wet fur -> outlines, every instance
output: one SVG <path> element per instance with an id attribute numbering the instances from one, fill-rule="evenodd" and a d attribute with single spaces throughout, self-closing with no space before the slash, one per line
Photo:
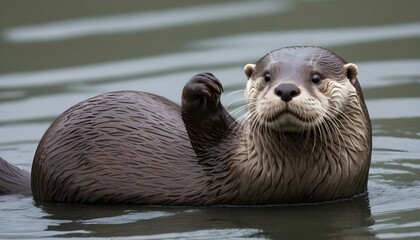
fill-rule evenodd
<path id="1" fill-rule="evenodd" d="M 161 97 L 146 93 L 132 91 L 106 93 L 77 104 L 62 114 L 50 127 L 41 140 L 34 158 L 31 181 L 33 195 L 36 201 L 43 202 L 78 203 L 125 203 L 163 205 L 266 204 L 319 202 L 351 197 L 366 191 L 371 151 L 371 131 L 369 118 L 361 90 L 353 70 L 347 71 L 344 67 L 347 63 L 339 57 L 325 49 L 313 47 L 281 48 L 268 54 L 252 66 L 246 67 L 245 72 L 249 77 L 245 99 L 248 104 L 249 113 L 238 122 L 229 115 L 221 104 L 217 96 L 208 100 L 196 91 L 207 93 L 205 87 L 189 82 L 184 89 L 181 107 Z M 303 117 L 308 119 L 308 124 L 293 120 L 267 122 L 283 104 L 279 98 L 272 95 L 259 81 L 267 67 L 272 70 L 273 74 L 289 81 L 297 81 L 315 70 L 320 71 L 329 79 L 315 89 L 305 85 L 304 100 L 294 99 L 293 109 Z M 199 76 L 201 82 L 206 77 Z"/>
<path id="2" fill-rule="evenodd" d="M 31 193 L 30 187 L 30 183 L 29 179 L 30 177 L 30 173 L 15 166 L 9 163 L 0 157 L 0 194 L 17 193 L 26 195 Z"/>
<path id="3" fill-rule="evenodd" d="M 203 190 L 208 179 L 203 170 L 197 167 L 195 155 L 190 145 L 186 131 L 181 119 L 179 106 L 161 97 L 147 93 L 123 91 L 103 94 L 85 101 L 74 106 L 59 117 L 47 131 L 41 140 L 34 159 L 32 170 L 32 188 L 35 199 L 41 202 L 104 203 L 169 204 L 181 205 L 186 204 L 198 204 L 196 198 L 203 194 Z"/>

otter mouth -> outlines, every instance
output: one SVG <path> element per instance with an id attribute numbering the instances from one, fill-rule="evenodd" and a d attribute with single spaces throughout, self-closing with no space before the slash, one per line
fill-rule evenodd
<path id="1" fill-rule="evenodd" d="M 312 122 L 312 119 L 303 117 L 298 114 L 294 112 L 289 109 L 285 108 L 287 109 L 278 112 L 267 118 L 267 122 L 273 122 L 283 117 L 291 116 L 301 121 L 301 122 L 310 123 Z"/>

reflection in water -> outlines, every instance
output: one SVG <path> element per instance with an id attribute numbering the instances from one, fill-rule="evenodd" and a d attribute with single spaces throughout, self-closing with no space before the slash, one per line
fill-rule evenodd
<path id="1" fill-rule="evenodd" d="M 21 238 L 46 237 L 58 234 L 62 234 L 62 231 L 54 232 L 46 232 L 47 227 L 70 222 L 69 220 L 58 220 L 48 219 L 46 214 L 39 208 L 33 207 L 33 202 L 32 197 L 16 195 L 7 195 L 5 196 L 0 196 L 0 233 L 2 239 L 9 238 L 21 239 Z M 82 230 L 76 230 L 72 233 L 86 233 Z"/>
<path id="2" fill-rule="evenodd" d="M 369 184 L 369 189 L 371 201 L 371 209 L 373 214 L 372 218 L 376 223 L 368 228 L 375 233 L 378 238 L 387 239 L 391 239 L 411 237 L 416 240 L 420 235 L 419 227 L 420 223 L 419 218 L 420 213 L 418 195 L 420 191 L 420 187 L 415 184 L 418 178 L 419 171 L 414 171 L 415 175 L 409 172 L 401 173 L 392 169 L 393 161 L 382 164 L 375 164 Z M 404 183 L 396 181 L 395 179 L 405 179 L 408 175 L 414 182 Z"/>
<path id="3" fill-rule="evenodd" d="M 154 12 L 144 12 L 101 17 L 53 22 L 40 25 L 15 27 L 8 29 L 4 32 L 4 38 L 9 41 L 16 42 L 47 41 L 51 41 L 100 34 L 111 34 L 127 32 L 135 32 L 156 29 L 167 28 L 175 26 L 181 26 L 201 24 L 206 22 L 219 21 L 225 21 L 230 19 L 245 18 L 289 10 L 290 3 L 279 1 L 255 1 L 251 2 L 242 2 L 207 5 L 202 5 L 177 9 L 161 10 Z"/>
<path id="4" fill-rule="evenodd" d="M 333 203 L 301 206 L 255 207 L 212 207 L 194 208 L 115 206 L 107 206 L 67 205 L 65 213 L 62 206 L 52 205 L 39 206 L 48 214 L 47 219 L 59 222 L 64 219 L 59 225 L 48 226 L 48 230 L 54 233 L 63 232 L 60 236 L 72 237 L 101 237 L 112 236 L 116 237 L 129 236 L 135 236 L 139 239 L 157 237 L 168 238 L 187 237 L 192 240 L 201 237 L 229 236 L 234 237 L 255 237 L 281 239 L 301 239 L 307 236 L 318 236 L 322 239 L 326 237 L 339 237 L 344 235 L 365 236 L 373 235 L 368 230 L 373 223 L 371 217 L 368 198 L 364 196 L 351 200 Z M 301 225 L 298 228 L 292 223 L 300 221 Z M 76 230 L 82 230 L 84 234 L 72 232 Z M 300 227 L 304 225 L 304 232 Z"/>

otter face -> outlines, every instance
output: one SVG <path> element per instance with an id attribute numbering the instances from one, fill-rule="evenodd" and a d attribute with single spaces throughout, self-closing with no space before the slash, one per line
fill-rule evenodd
<path id="1" fill-rule="evenodd" d="M 357 66 L 351 63 L 347 63 L 335 54 L 323 48 L 311 47 L 291 47 L 273 51 L 262 58 L 255 64 L 247 64 L 244 69 L 248 79 L 245 98 L 248 104 L 249 117 L 263 126 L 282 132 L 298 132 L 315 128 L 324 123 L 337 121 L 338 117 L 346 114 L 346 106 L 350 103 L 357 103 L 358 96 L 354 85 L 357 80 Z"/>

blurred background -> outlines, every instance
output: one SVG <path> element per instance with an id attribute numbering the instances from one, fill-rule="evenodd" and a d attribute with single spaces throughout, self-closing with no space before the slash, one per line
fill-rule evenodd
<path id="1" fill-rule="evenodd" d="M 156 212 L 149 209 L 116 209 L 105 208 L 73 209 L 81 218 L 66 215 L 68 208 L 35 206 L 30 198 L 0 199 L 0 237 L 47 237 L 60 235 L 105 237 L 140 236 L 146 232 L 163 239 L 170 232 L 179 232 L 171 237 L 214 236 L 273 238 L 280 236 L 322 238 L 336 237 L 399 238 L 415 238 L 420 236 L 420 121 L 420 0 L 342 0 L 220 1 L 216 0 L 98 1 L 0 0 L 0 156 L 20 167 L 29 170 L 36 147 L 45 130 L 57 116 L 71 106 L 85 99 L 107 91 L 134 90 L 153 92 L 179 103 L 183 85 L 195 74 L 203 71 L 214 73 L 224 84 L 225 92 L 222 101 L 231 111 L 240 106 L 246 79 L 242 69 L 245 64 L 256 61 L 270 50 L 293 45 L 317 45 L 329 48 L 348 61 L 359 65 L 359 79 L 363 88 L 373 122 L 374 146 L 368 196 L 361 200 L 361 205 L 339 205 L 310 208 L 281 208 L 277 216 L 266 210 L 198 210 L 192 218 L 189 210 L 162 210 L 163 214 L 147 215 L 146 219 L 158 217 L 164 222 L 145 222 L 143 212 Z M 91 224 L 80 220 L 103 216 L 112 217 L 113 226 L 99 221 L 92 230 Z M 299 231 L 303 223 L 309 228 L 307 235 Z M 169 229 L 155 227 L 164 224 L 170 226 L 175 222 L 179 224 Z M 325 212 L 332 213 L 323 221 L 319 222 Z M 197 226 L 198 218 L 206 224 Z M 218 220 L 215 225 L 214 214 Z M 284 218 L 293 219 L 285 222 Z"/>

